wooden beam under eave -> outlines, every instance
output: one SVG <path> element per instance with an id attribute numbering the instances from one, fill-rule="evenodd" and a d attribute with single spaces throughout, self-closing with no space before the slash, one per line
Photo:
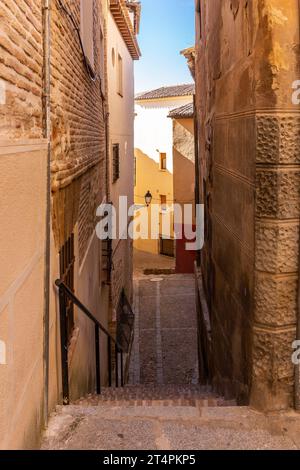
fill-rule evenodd
<path id="1" fill-rule="evenodd" d="M 110 10 L 120 32 L 133 59 L 133 60 L 137 60 L 140 58 L 141 54 L 134 32 L 131 29 L 131 24 L 129 25 L 119 0 L 110 0 Z"/>

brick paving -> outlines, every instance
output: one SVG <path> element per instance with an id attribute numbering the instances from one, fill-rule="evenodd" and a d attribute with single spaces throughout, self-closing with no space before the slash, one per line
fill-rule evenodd
<path id="1" fill-rule="evenodd" d="M 135 336 L 130 372 L 130 384 L 195 384 L 198 380 L 197 345 L 195 294 L 194 277 L 190 275 L 170 275 L 168 276 L 156 276 L 140 277 L 135 280 L 135 299 L 136 313 Z"/>

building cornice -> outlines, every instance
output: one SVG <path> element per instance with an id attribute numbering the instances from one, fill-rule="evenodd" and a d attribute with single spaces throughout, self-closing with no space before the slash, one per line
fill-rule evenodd
<path id="1" fill-rule="evenodd" d="M 127 3 L 125 0 L 109 0 L 110 10 L 115 21 L 122 36 L 131 55 L 133 60 L 137 60 L 141 57 L 141 53 L 139 47 L 136 37 L 135 29 L 131 21 L 129 14 Z"/>

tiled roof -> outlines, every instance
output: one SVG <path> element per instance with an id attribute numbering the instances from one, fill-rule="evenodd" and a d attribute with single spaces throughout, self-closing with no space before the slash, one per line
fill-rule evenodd
<path id="1" fill-rule="evenodd" d="M 177 97 L 193 95 L 195 91 L 195 84 L 182 84 L 184 85 L 179 85 L 163 87 L 143 93 L 138 94 L 135 99 L 137 101 L 148 100 L 152 100 L 156 99 L 165 98 Z"/>
<path id="2" fill-rule="evenodd" d="M 194 115 L 194 107 L 193 103 L 189 103 L 173 110 L 169 113 L 169 117 L 174 119 L 179 118 L 192 118 Z"/>

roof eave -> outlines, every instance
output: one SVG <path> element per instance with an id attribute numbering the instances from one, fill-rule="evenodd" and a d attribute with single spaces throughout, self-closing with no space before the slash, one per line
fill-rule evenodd
<path id="1" fill-rule="evenodd" d="M 153 102 L 160 101 L 173 100 L 177 98 L 193 98 L 193 94 L 189 94 L 185 95 L 178 95 L 165 97 L 149 98 L 135 98 L 135 101 L 140 103 L 145 102 Z"/>
<path id="2" fill-rule="evenodd" d="M 141 53 L 135 34 L 129 15 L 125 1 L 126 0 L 110 0 L 110 10 L 121 34 L 131 55 L 133 60 L 137 60 L 141 57 Z"/>

